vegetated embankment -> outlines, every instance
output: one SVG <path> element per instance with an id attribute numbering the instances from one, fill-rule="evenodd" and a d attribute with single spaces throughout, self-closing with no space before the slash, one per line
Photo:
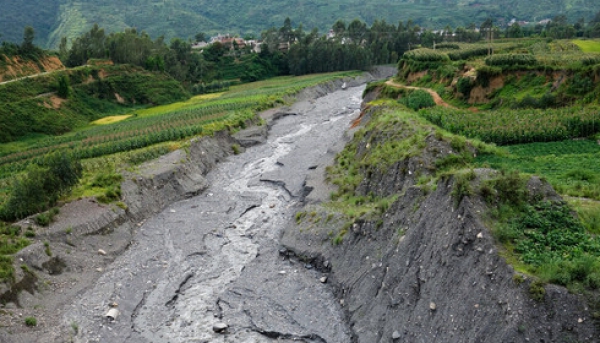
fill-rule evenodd
<path id="1" fill-rule="evenodd" d="M 582 296 L 569 293 L 565 288 L 539 282 L 535 277 L 515 272 L 502 256 L 503 248 L 498 245 L 492 233 L 492 213 L 495 206 L 502 205 L 499 194 L 522 191 L 528 202 L 556 201 L 560 199 L 548 184 L 537 178 L 524 179 L 521 190 L 511 189 L 506 176 L 489 169 L 461 170 L 462 161 L 486 149 L 484 145 L 442 132 L 390 102 L 385 106 L 371 105 L 363 117 L 371 119 L 339 155 L 327 175 L 338 187 L 331 200 L 324 197 L 306 205 L 296 216 L 297 221 L 285 229 L 281 242 L 289 252 L 313 264 L 327 273 L 345 310 L 357 342 L 599 342 L 598 304 Z M 323 175 L 313 175 L 313 179 L 323 179 Z"/>

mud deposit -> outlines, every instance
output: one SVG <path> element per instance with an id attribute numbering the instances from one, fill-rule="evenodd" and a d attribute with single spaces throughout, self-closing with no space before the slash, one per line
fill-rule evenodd
<path id="1" fill-rule="evenodd" d="M 136 228 L 132 244 L 127 251 L 116 259 L 94 286 L 82 293 L 66 312 L 64 323 L 77 323 L 78 333 L 73 339 L 78 342 L 280 342 L 301 340 L 307 342 L 349 342 L 351 333 L 344 320 L 340 306 L 326 283 L 320 282 L 323 275 L 309 265 L 280 256 L 278 239 L 281 230 L 294 214 L 294 207 L 305 196 L 305 179 L 307 171 L 315 169 L 328 153 L 328 149 L 341 140 L 351 121 L 358 114 L 363 86 L 337 91 L 314 100 L 301 101 L 284 111 L 284 116 L 273 123 L 266 143 L 249 148 L 242 154 L 229 157 L 206 176 L 209 187 L 198 196 L 174 203 Z M 119 313 L 114 320 L 105 316 L 113 305 Z"/>

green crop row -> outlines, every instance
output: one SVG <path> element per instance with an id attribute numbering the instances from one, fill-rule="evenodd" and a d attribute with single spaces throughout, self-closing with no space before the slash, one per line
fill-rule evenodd
<path id="1" fill-rule="evenodd" d="M 597 108 L 569 108 L 538 110 L 533 109 L 519 110 L 506 110 L 484 111 L 475 113 L 465 110 L 438 107 L 419 111 L 420 115 L 435 124 L 453 133 L 502 145 L 536 142 L 558 141 L 573 138 L 590 136 L 600 131 L 600 114 Z"/>
<path id="2" fill-rule="evenodd" d="M 403 58 L 407 60 L 412 60 L 422 62 L 445 62 L 450 60 L 447 54 L 431 49 L 422 48 L 420 49 L 411 50 L 404 53 Z"/>
<path id="3" fill-rule="evenodd" d="M 499 54 L 490 56 L 485 59 L 485 64 L 489 66 L 500 66 L 504 67 L 525 66 L 533 66 L 537 65 L 537 60 L 534 55 L 526 54 Z"/>

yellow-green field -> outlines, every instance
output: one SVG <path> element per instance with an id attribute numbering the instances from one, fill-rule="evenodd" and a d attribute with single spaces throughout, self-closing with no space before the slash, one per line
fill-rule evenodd
<path id="1" fill-rule="evenodd" d="M 114 116 L 110 116 L 102 118 L 91 123 L 93 125 L 106 125 L 115 123 L 126 119 L 132 116 L 130 115 L 116 115 Z"/>
<path id="2" fill-rule="evenodd" d="M 583 52 L 588 53 L 600 53 L 600 41 L 598 40 L 573 40 L 573 43 L 577 45 Z"/>

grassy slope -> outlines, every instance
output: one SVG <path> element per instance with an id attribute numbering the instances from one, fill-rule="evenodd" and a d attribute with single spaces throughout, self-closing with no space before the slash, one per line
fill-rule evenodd
<path id="1" fill-rule="evenodd" d="M 583 52 L 590 53 L 600 53 L 600 41 L 596 40 L 574 40 L 573 43 L 577 45 Z"/>
<path id="2" fill-rule="evenodd" d="M 26 5 L 32 7 L 27 11 L 7 0 L 0 0 L 0 8 L 4 8 L 0 16 L 0 30 L 8 40 L 20 42 L 24 25 L 34 25 L 46 47 L 56 47 L 62 35 L 72 39 L 87 30 L 95 23 L 113 32 L 129 27 L 136 27 L 147 32 L 154 37 L 165 35 L 168 39 L 175 36 L 186 38 L 194 36 L 197 32 L 242 34 L 251 33 L 257 34 L 271 26 L 280 27 L 288 15 L 295 25 L 302 23 L 307 31 L 317 26 L 323 33 L 338 19 L 351 20 L 358 18 L 370 24 L 378 18 L 395 24 L 400 20 L 404 21 L 411 19 L 422 26 L 439 29 L 446 25 L 457 26 L 466 26 L 472 22 L 479 24 L 489 17 L 502 18 L 507 22 L 513 18 L 531 21 L 552 17 L 566 12 L 572 22 L 582 16 L 589 20 L 600 8 L 600 4 L 593 0 L 562 0 L 558 1 L 544 0 L 534 2 L 517 0 L 482 0 L 478 1 L 450 0 L 405 0 L 392 2 L 384 0 L 357 1 L 353 0 L 273 1 L 211 0 L 169 0 L 161 1 L 139 0 L 135 2 L 109 1 L 100 2 L 87 0 L 68 2 L 64 0 L 40 1 L 28 1 Z"/>
<path id="3" fill-rule="evenodd" d="M 138 106 L 151 103 L 162 104 L 184 99 L 189 96 L 178 82 L 164 74 L 154 73 L 130 66 L 106 66 L 104 67 L 83 67 L 0 85 L 0 100 L 4 105 L 0 110 L 0 141 L 8 142 L 41 134 L 64 134 L 91 121 L 110 114 L 122 112 L 133 105 Z M 69 75 L 73 90 L 69 99 L 60 100 L 60 106 L 52 103 L 57 101 L 55 93 L 60 75 Z M 1 146 L 0 155 L 10 151 L 15 151 L 9 146 Z M 124 103 L 118 103 L 115 93 L 124 98 Z"/>
<path id="4" fill-rule="evenodd" d="M 518 184 L 516 174 L 507 171 L 514 170 L 528 174 L 536 174 L 550 182 L 558 192 L 568 200 L 568 207 L 561 204 L 532 203 L 517 199 L 496 203 L 491 202 L 490 224 L 497 238 L 503 244 L 507 261 L 515 266 L 516 270 L 537 276 L 541 281 L 565 285 L 575 292 L 600 289 L 600 186 L 600 149 L 597 125 L 598 112 L 596 95 L 599 87 L 595 75 L 598 65 L 586 65 L 579 62 L 595 55 L 584 54 L 569 41 L 537 42 L 523 41 L 519 53 L 528 50 L 538 58 L 539 65 L 534 68 L 508 67 L 493 76 L 501 79 L 504 86 L 485 95 L 487 103 L 475 105 L 481 109 L 471 108 L 464 97 L 456 93 L 457 87 L 450 84 L 454 77 L 440 76 L 451 65 L 456 77 L 464 76 L 461 70 L 484 68 L 483 57 L 468 60 L 465 68 L 457 68 L 456 62 L 441 66 L 435 65 L 428 73 L 412 84 L 438 89 L 458 110 L 422 110 L 421 115 L 434 121 L 450 131 L 491 140 L 501 144 L 527 137 L 541 142 L 505 146 L 502 153 L 494 155 L 479 155 L 472 167 L 491 167 L 502 171 L 506 181 L 481 184 L 478 188 L 466 189 L 469 194 L 481 196 L 489 203 L 490 196 L 497 195 L 500 188 L 493 190 L 490 185 L 505 187 Z M 559 140 L 564 131 L 557 131 L 550 135 L 558 122 L 567 117 L 572 125 L 579 118 L 591 119 L 576 138 L 590 136 L 589 139 Z M 549 106 L 560 108 L 536 110 L 527 107 L 531 104 L 541 105 L 531 100 L 547 94 L 553 94 L 555 103 Z M 530 132 L 545 130 L 544 134 L 533 137 Z M 399 79 L 406 82 L 410 79 L 404 72 Z M 555 77 L 560 77 L 561 86 L 554 86 Z M 571 208 L 577 211 L 579 218 L 573 219 Z M 481 85 L 482 80 L 475 80 L 470 86 Z M 519 194 L 517 188 L 505 194 Z M 437 117 L 444 113 L 453 113 L 447 116 Z M 464 130 L 463 124 L 467 124 L 470 129 Z M 408 75 L 413 77 L 419 69 Z M 547 115 L 554 114 L 556 118 L 552 119 Z M 523 108 L 514 111 L 515 106 Z M 587 47 L 596 45 L 592 42 Z"/>

